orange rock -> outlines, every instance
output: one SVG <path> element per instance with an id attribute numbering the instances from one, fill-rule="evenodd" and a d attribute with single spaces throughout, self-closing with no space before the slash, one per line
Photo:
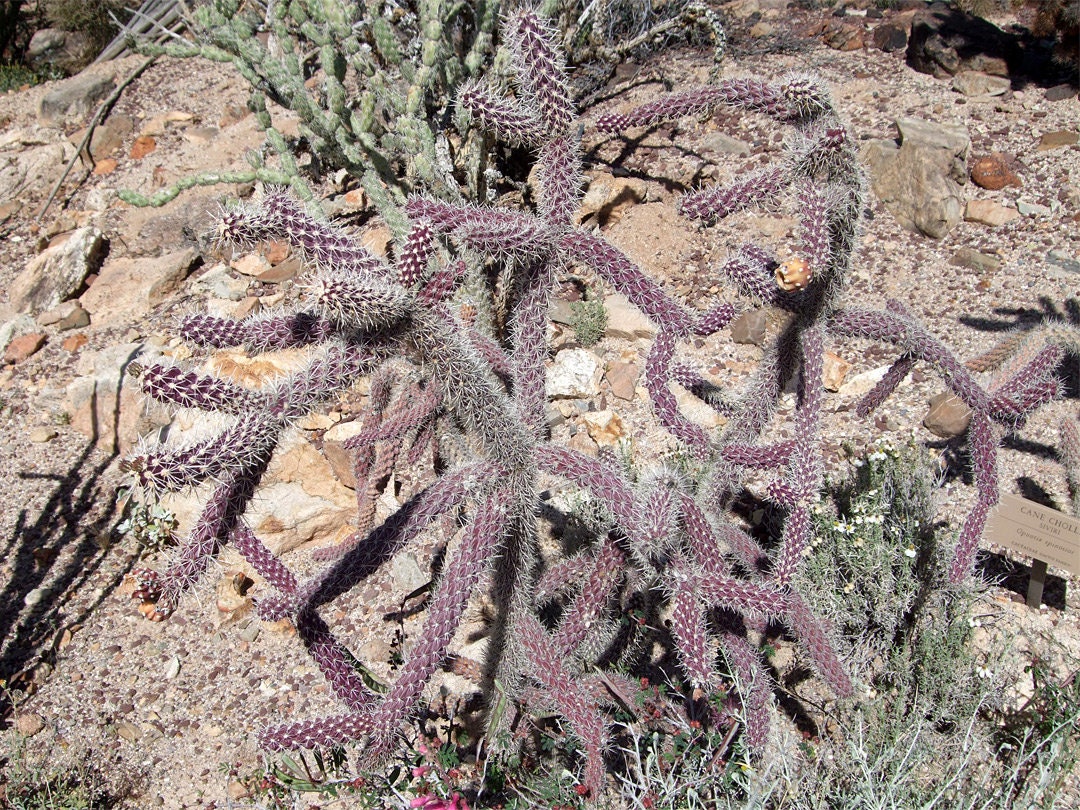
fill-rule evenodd
<path id="1" fill-rule="evenodd" d="M 61 344 L 61 348 L 70 353 L 74 353 L 88 343 L 88 339 L 85 334 L 79 333 L 65 338 Z"/>
<path id="2" fill-rule="evenodd" d="M 138 160 L 155 151 L 156 147 L 156 141 L 151 135 L 142 135 L 136 139 L 130 153 L 131 158 Z"/>
<path id="3" fill-rule="evenodd" d="M 12 364 L 21 362 L 36 353 L 46 341 L 46 335 L 42 333 L 31 333 L 14 338 L 8 345 L 5 351 L 3 360 L 5 364 Z"/>
<path id="4" fill-rule="evenodd" d="M 93 174 L 99 176 L 110 174 L 112 172 L 116 169 L 118 164 L 116 160 L 111 158 L 106 158 L 96 163 L 93 170 Z"/>
<path id="5" fill-rule="evenodd" d="M 970 172 L 971 179 L 977 185 L 988 190 L 999 190 L 1007 186 L 1020 186 L 1021 182 L 1019 177 L 1010 170 L 1004 157 L 999 153 L 995 153 L 980 158 L 973 163 Z"/>

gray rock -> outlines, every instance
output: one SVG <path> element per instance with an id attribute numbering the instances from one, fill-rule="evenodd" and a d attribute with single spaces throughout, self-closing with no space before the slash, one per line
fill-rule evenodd
<path id="1" fill-rule="evenodd" d="M 106 243 L 101 231 L 92 227 L 75 230 L 62 243 L 52 246 L 30 261 L 9 288 L 9 301 L 16 310 L 33 314 L 55 307 L 78 291 L 89 274 L 96 271 L 102 259 Z"/>
<path id="2" fill-rule="evenodd" d="M 961 71 L 953 77 L 952 88 L 963 95 L 968 97 L 997 96 L 1005 94 L 1011 87 L 1010 79 L 1004 77 L 991 75 L 976 71 Z"/>
<path id="3" fill-rule="evenodd" d="M 986 20 L 959 10 L 951 3 L 935 2 L 913 19 L 906 56 L 907 64 L 919 72 L 931 74 L 937 78 L 946 78 L 962 71 L 978 71 L 1001 76 L 1008 76 L 1012 68 L 1020 66 L 1023 56 L 1017 37 L 1005 32 Z"/>
<path id="4" fill-rule="evenodd" d="M 1047 217 L 1051 216 L 1052 212 L 1051 208 L 1047 206 L 1022 200 L 1017 200 L 1017 210 L 1021 215 L 1031 217 Z"/>
<path id="5" fill-rule="evenodd" d="M 66 316 L 56 323 L 57 330 L 61 332 L 85 327 L 90 325 L 90 316 L 88 312 L 80 306 L 76 306 Z"/>
<path id="6" fill-rule="evenodd" d="M 54 126 L 83 121 L 112 91 L 115 85 L 114 75 L 107 73 L 84 73 L 63 81 L 42 96 L 38 110 L 38 118 L 45 125 Z"/>
<path id="7" fill-rule="evenodd" d="M 231 301 L 239 301 L 245 298 L 249 282 L 245 279 L 234 277 L 226 264 L 222 263 L 212 267 L 196 279 L 193 285 L 194 291 L 207 293 L 215 298 Z"/>
<path id="8" fill-rule="evenodd" d="M 0 158 L 0 200 L 8 201 L 20 199 L 25 202 L 41 194 L 47 193 L 47 189 L 54 184 L 76 151 L 76 147 L 68 141 L 64 141 L 37 145 Z M 18 146 L 18 142 L 11 145 Z"/>
<path id="9" fill-rule="evenodd" d="M 864 148 L 860 157 L 868 168 L 874 193 L 903 227 L 926 234 L 933 238 L 942 238 L 960 222 L 964 210 L 961 189 L 968 176 L 966 163 L 970 147 L 970 139 L 964 126 L 938 124 L 906 117 L 895 122 L 901 138 L 899 144 L 887 141 L 872 141 Z"/>
<path id="10" fill-rule="evenodd" d="M 49 28 L 37 30 L 30 41 L 26 54 L 27 63 L 32 67 L 39 69 L 52 66 L 68 74 L 76 73 L 87 65 L 93 58 L 92 46 L 89 36 L 81 32 Z"/>
<path id="11" fill-rule="evenodd" d="M 78 300 L 68 300 L 58 305 L 39 314 L 36 319 L 38 324 L 42 326 L 49 326 L 54 325 L 70 316 L 77 310 L 81 308 Z"/>
<path id="12" fill-rule="evenodd" d="M 743 312 L 730 322 L 731 339 L 736 343 L 760 346 L 764 343 L 767 327 L 767 315 L 762 309 Z"/>
<path id="13" fill-rule="evenodd" d="M 701 149 L 723 154 L 748 155 L 752 152 L 750 144 L 721 132 L 713 132 L 702 137 L 700 143 Z"/>
<path id="14" fill-rule="evenodd" d="M 993 272 L 999 269 L 1001 265 L 1001 261 L 993 256 L 985 254 L 971 248 L 961 248 L 949 260 L 950 264 L 956 266 L 974 270 L 985 273 Z"/>
<path id="15" fill-rule="evenodd" d="M 123 258 L 110 261 L 103 266 L 96 281 L 80 298 L 81 305 L 93 316 L 95 323 L 116 324 L 133 321 L 147 314 L 177 288 L 187 276 L 197 257 L 194 250 L 188 249 L 154 258 Z"/>

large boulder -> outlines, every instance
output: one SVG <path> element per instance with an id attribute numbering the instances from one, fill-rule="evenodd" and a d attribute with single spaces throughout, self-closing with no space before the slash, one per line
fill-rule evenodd
<path id="1" fill-rule="evenodd" d="M 860 157 L 869 170 L 872 188 L 876 196 L 903 227 L 923 233 L 933 238 L 943 238 L 961 219 L 965 210 L 961 186 L 967 183 L 968 175 L 966 163 L 970 147 L 970 138 L 965 127 L 905 118 L 895 122 L 900 135 L 897 141 L 872 141 L 864 148 Z"/>
<path id="2" fill-rule="evenodd" d="M 115 76 L 109 72 L 86 72 L 60 82 L 41 97 L 38 110 L 39 121 L 46 126 L 60 126 L 68 124 L 84 122 L 97 107 L 99 103 L 109 96 L 115 86 Z"/>
<path id="3" fill-rule="evenodd" d="M 31 260 L 12 283 L 8 292 L 10 305 L 17 311 L 34 315 L 53 308 L 75 294 L 82 286 L 90 273 L 96 272 L 103 258 L 107 244 L 101 231 L 91 226 L 75 230 Z"/>
<path id="4" fill-rule="evenodd" d="M 907 64 L 917 71 L 941 78 L 952 76 L 962 71 L 975 71 L 998 76 L 1008 76 L 1021 66 L 1023 55 L 1017 39 L 984 19 L 962 11 L 946 2 L 935 2 L 913 19 L 906 55 Z"/>
<path id="5" fill-rule="evenodd" d="M 77 73 L 93 60 L 93 45 L 89 36 L 85 33 L 52 28 L 36 30 L 30 42 L 26 54 L 26 61 L 32 67 L 39 70 L 51 67 L 70 75 Z"/>

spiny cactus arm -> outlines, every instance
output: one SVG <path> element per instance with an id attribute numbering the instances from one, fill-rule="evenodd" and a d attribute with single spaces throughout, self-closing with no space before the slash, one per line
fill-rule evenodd
<path id="1" fill-rule="evenodd" d="M 725 611 L 720 614 L 718 624 L 720 632 L 718 638 L 721 651 L 736 682 L 743 711 L 748 749 L 757 756 L 763 752 L 767 742 L 769 726 L 769 712 L 773 683 L 761 662 L 759 654 L 746 638 L 746 629 L 742 622 L 732 614 Z"/>
<path id="2" fill-rule="evenodd" d="M 724 303 L 718 305 L 701 316 L 695 323 L 692 328 L 694 334 L 705 337 L 713 334 L 726 326 L 734 317 L 738 313 L 733 304 Z"/>
<path id="3" fill-rule="evenodd" d="M 560 48 L 556 46 L 557 32 L 545 21 L 531 11 L 523 11 L 508 20 L 503 29 L 504 35 L 507 39 L 521 95 L 526 104 L 537 111 L 545 132 L 558 135 L 565 133 L 575 119 L 576 113 L 566 75 L 565 61 Z"/>
<path id="4" fill-rule="evenodd" d="M 766 113 L 783 118 L 790 116 L 791 108 L 778 86 L 754 79 L 732 79 L 715 86 L 698 88 L 668 95 L 623 114 L 618 113 L 601 116 L 596 123 L 598 129 L 605 132 L 618 132 L 633 127 L 648 126 L 692 115 L 701 115 L 723 104 Z"/>
<path id="5" fill-rule="evenodd" d="M 999 368 L 1015 355 L 1020 348 L 1029 341 L 1031 336 L 1028 331 L 1014 331 L 1009 333 L 993 347 L 986 352 L 965 362 L 966 366 L 971 370 L 977 372 L 985 372 L 994 370 Z"/>
<path id="6" fill-rule="evenodd" d="M 1071 511 L 1074 516 L 1080 517 L 1080 428 L 1074 418 L 1066 417 L 1063 421 L 1060 428 L 1060 439 L 1058 447 L 1059 459 L 1064 467 L 1071 497 Z"/>
<path id="7" fill-rule="evenodd" d="M 729 609 L 743 614 L 771 619 L 781 617 L 787 608 L 787 597 L 784 592 L 768 584 L 742 581 L 729 576 L 696 573 L 688 575 L 687 584 L 712 606 Z"/>
<path id="8" fill-rule="evenodd" d="M 553 640 L 554 649 L 562 658 L 570 657 L 585 639 L 591 627 L 599 620 L 612 592 L 624 574 L 626 558 L 614 539 L 609 535 L 601 544 L 594 557 L 592 568 L 585 573 L 582 590 L 565 610 Z"/>
<path id="9" fill-rule="evenodd" d="M 498 97 L 478 82 L 470 81 L 461 88 L 459 95 L 459 103 L 475 117 L 481 126 L 495 134 L 498 138 L 511 144 L 539 148 L 545 139 L 544 127 L 538 114 L 518 101 Z"/>
<path id="10" fill-rule="evenodd" d="M 914 319 L 901 302 L 891 299 L 887 304 L 889 312 L 858 309 L 846 309 L 833 316 L 830 322 L 830 329 L 837 334 L 883 340 L 896 344 L 907 354 L 935 365 L 941 370 L 946 382 L 956 395 L 974 410 L 986 412 L 989 408 L 989 398 L 985 390 L 973 379 L 969 370 L 962 365 L 942 343 L 924 330 Z"/>
<path id="11" fill-rule="evenodd" d="M 764 445 L 729 444 L 722 448 L 721 453 L 724 459 L 734 464 L 757 469 L 779 469 L 787 464 L 795 447 L 795 442 L 791 440 L 784 440 L 773 444 Z"/>
<path id="12" fill-rule="evenodd" d="M 244 521 L 237 521 L 229 533 L 229 541 L 258 574 L 274 589 L 283 593 L 294 593 L 298 585 L 295 575 L 266 546 Z"/>
<path id="13" fill-rule="evenodd" d="M 548 319 L 548 299 L 555 280 L 556 262 L 550 259 L 539 259 L 531 261 L 520 276 L 521 292 L 513 306 L 509 324 L 513 349 L 511 358 L 514 399 L 519 419 L 538 435 L 543 431 L 545 422 L 546 390 L 546 372 L 545 363 L 548 353 L 547 333 Z"/>
<path id="14" fill-rule="evenodd" d="M 830 232 L 830 222 L 831 208 L 827 192 L 818 185 L 809 181 L 803 181 L 798 184 L 797 200 L 801 226 L 799 254 L 806 261 L 809 274 L 804 284 L 809 284 L 813 279 L 822 277 L 832 265 L 833 255 L 832 236 Z"/>
<path id="15" fill-rule="evenodd" d="M 714 186 L 685 195 L 679 203 L 679 212 L 688 218 L 701 220 L 710 223 L 765 201 L 774 199 L 780 195 L 790 182 L 782 169 L 765 169 L 751 174 L 744 179 L 725 186 Z"/>
<path id="16" fill-rule="evenodd" d="M 210 479 L 226 480 L 232 471 L 254 467 L 269 460 L 283 424 L 271 418 L 263 411 L 242 415 L 231 425 L 216 436 L 203 441 L 176 448 L 152 450 L 131 457 L 124 462 L 123 469 L 135 472 L 140 485 L 154 492 L 175 492 L 198 485 Z"/>
<path id="17" fill-rule="evenodd" d="M 278 600 L 264 599 L 260 606 L 260 616 L 271 620 L 294 614 L 303 606 L 315 607 L 332 601 L 362 581 L 413 539 L 439 516 L 457 508 L 480 482 L 497 477 L 500 473 L 499 467 L 486 462 L 478 462 L 450 471 L 412 498 L 382 524 L 366 536 L 355 536 L 355 542 L 329 548 L 316 558 L 335 560 L 334 564 L 299 586 L 294 595 Z"/>
<path id="18" fill-rule="evenodd" d="M 465 247 L 500 260 L 541 256 L 549 250 L 550 234 L 543 224 L 532 217 L 508 212 L 499 212 L 498 216 L 478 218 L 463 224 L 453 233 Z"/>
<path id="19" fill-rule="evenodd" d="M 691 332 L 695 320 L 690 312 L 672 299 L 653 281 L 649 278 L 618 249 L 599 236 L 580 230 L 574 230 L 561 237 L 558 245 L 568 262 L 583 263 L 592 269 L 628 299 L 655 323 L 660 325 L 675 338 L 683 338 Z"/>
<path id="20" fill-rule="evenodd" d="M 586 763 L 583 782 L 593 797 L 600 797 L 603 785 L 604 771 L 603 752 L 606 740 L 606 731 L 603 718 L 595 708 L 592 699 L 566 669 L 551 637 L 530 613 L 519 616 L 514 629 L 527 663 L 527 670 L 539 683 L 567 722 L 571 733 L 581 741 L 585 750 Z"/>
<path id="21" fill-rule="evenodd" d="M 307 189 L 302 182 L 286 173 L 277 171 L 264 167 L 225 171 L 208 171 L 180 179 L 173 184 L 150 196 L 126 189 L 119 190 L 116 195 L 124 202 L 135 207 L 161 207 L 175 199 L 181 192 L 197 187 L 245 183 L 258 181 L 279 186 L 289 186 L 303 198 L 311 199 L 311 191 L 303 192 Z"/>
<path id="22" fill-rule="evenodd" d="M 863 418 L 868 416 L 885 401 L 907 376 L 917 363 L 917 359 L 910 355 L 906 354 L 900 356 L 889 368 L 881 380 L 858 402 L 856 410 L 857 414 Z"/>
<path id="23" fill-rule="evenodd" d="M 734 283 L 739 290 L 766 305 L 781 305 L 785 296 L 776 283 L 775 274 L 778 264 L 773 257 L 763 249 L 753 244 L 744 244 L 737 253 L 728 258 L 718 269 Z"/>
<path id="24" fill-rule="evenodd" d="M 535 595 L 538 605 L 549 601 L 562 592 L 576 586 L 580 583 L 587 581 L 589 573 L 596 568 L 596 552 L 591 549 L 586 549 L 559 561 L 543 572 L 536 584 Z"/>
<path id="25" fill-rule="evenodd" d="M 975 556 L 990 511 L 999 500 L 999 484 L 997 470 L 998 437 L 990 417 L 986 412 L 974 411 L 968 429 L 967 436 L 976 489 L 976 503 L 966 518 L 961 529 L 953 559 L 950 565 L 949 578 L 952 583 L 960 582 L 972 573 Z"/>
<path id="26" fill-rule="evenodd" d="M 197 582 L 249 503 L 262 472 L 263 467 L 253 467 L 235 473 L 217 487 L 207 500 L 202 512 L 176 556 L 164 572 L 159 576 L 155 618 L 165 618 L 175 610 L 182 595 Z"/>
<path id="27" fill-rule="evenodd" d="M 716 654 L 711 644 L 707 628 L 707 613 L 703 604 L 679 576 L 666 577 L 665 587 L 669 591 L 672 609 L 671 626 L 675 639 L 680 664 L 694 688 L 710 690 L 717 683 L 714 663 Z"/>
<path id="28" fill-rule="evenodd" d="M 722 555 L 724 550 L 712 523 L 704 511 L 688 493 L 680 493 L 678 497 L 678 508 L 681 527 L 685 533 L 690 559 L 688 564 L 696 567 L 707 575 L 713 577 L 730 575 L 730 570 Z"/>
<path id="29" fill-rule="evenodd" d="M 365 737 L 373 728 L 372 716 L 369 712 L 363 711 L 276 726 L 266 729 L 259 733 L 258 740 L 260 747 L 271 752 L 304 748 L 339 746 Z"/>
<path id="30" fill-rule="evenodd" d="M 785 521 L 780 549 L 772 577 L 779 586 L 786 586 L 790 584 L 803 560 L 803 552 L 809 548 L 813 537 L 813 530 L 809 510 L 804 504 L 796 504 Z"/>
<path id="31" fill-rule="evenodd" d="M 402 438 L 407 431 L 414 429 L 431 416 L 441 403 L 439 393 L 432 385 L 422 389 L 411 390 L 405 398 L 380 421 L 369 428 L 365 422 L 363 430 L 343 443 L 344 448 L 348 450 L 358 449 L 376 442 Z"/>
<path id="32" fill-rule="evenodd" d="M 144 368 L 139 364 L 133 363 L 128 366 L 128 373 L 139 378 L 143 392 L 157 401 L 185 408 L 194 408 L 235 414 L 252 406 L 258 398 L 257 394 L 231 382 L 213 377 L 201 375 L 172 365 L 153 364 Z"/>
<path id="33" fill-rule="evenodd" d="M 238 346 L 247 346 L 251 351 L 260 352 L 299 347 L 326 341 L 331 335 L 333 328 L 330 322 L 314 313 L 301 312 L 287 315 L 276 313 L 268 315 L 257 315 L 241 320 L 217 317 L 205 314 L 190 315 L 184 318 L 180 327 L 180 336 L 184 341 L 200 346 L 219 348 Z"/>
<path id="34" fill-rule="evenodd" d="M 309 654 L 321 671 L 337 697 L 351 710 L 357 712 L 369 709 L 374 705 L 374 695 L 363 675 L 364 670 L 352 656 L 333 636 L 323 620 L 312 610 L 303 610 L 296 617 L 297 633 Z"/>
<path id="35" fill-rule="evenodd" d="M 400 725 L 412 709 L 430 678 L 445 657 L 447 647 L 457 629 L 469 599 L 502 543 L 507 524 L 507 513 L 510 495 L 504 487 L 492 491 L 480 504 L 466 527 L 458 549 L 440 579 L 428 614 L 418 640 L 394 685 L 374 713 L 373 754 L 376 759 L 391 753 L 389 749 Z"/>
<path id="36" fill-rule="evenodd" d="M 735 406 L 731 396 L 719 386 L 705 379 L 695 370 L 687 365 L 676 362 L 671 365 L 671 372 L 672 380 L 688 390 L 693 395 L 704 402 L 715 411 L 724 414 L 730 414 Z"/>
<path id="37" fill-rule="evenodd" d="M 854 693 L 854 688 L 845 669 L 841 663 L 819 619 L 815 617 L 803 597 L 793 591 L 787 598 L 788 602 L 784 617 L 785 621 L 813 662 L 819 673 L 834 692 L 841 697 L 851 697 Z"/>
<path id="38" fill-rule="evenodd" d="M 547 140 L 541 148 L 536 162 L 538 185 L 538 209 L 542 219 L 556 228 L 570 226 L 580 203 L 582 180 L 580 171 L 581 151 L 578 136 L 574 134 L 558 134 Z"/>
<path id="39" fill-rule="evenodd" d="M 268 235 L 284 239 L 292 246 L 301 250 L 307 260 L 320 266 L 337 270 L 389 276 L 389 269 L 383 261 L 362 247 L 333 225 L 316 219 L 283 188 L 273 187 L 268 189 L 259 201 L 235 207 L 223 216 L 221 224 L 221 238 L 227 243 L 249 244 Z"/>
<path id="40" fill-rule="evenodd" d="M 1018 424 L 1035 409 L 1056 397 L 1060 391 L 1060 384 L 1055 374 L 1066 353 L 1060 346 L 1051 344 L 1042 348 L 1026 363 L 1012 374 L 991 387 L 991 412 L 996 420 L 1009 424 Z"/>
<path id="41" fill-rule="evenodd" d="M 472 326 L 468 326 L 467 331 L 468 338 L 472 346 L 484 360 L 495 374 L 502 380 L 509 382 L 514 377 L 514 366 L 512 361 L 498 344 L 490 337 Z"/>
<path id="42" fill-rule="evenodd" d="M 286 423 L 307 415 L 313 408 L 338 395 L 375 368 L 380 359 L 366 345 L 358 344 L 331 345 L 321 356 L 317 356 L 306 365 L 270 388 L 267 411 Z"/>
<path id="43" fill-rule="evenodd" d="M 709 450 L 709 438 L 704 429 L 690 421 L 679 412 L 677 400 L 668 387 L 671 377 L 670 364 L 675 348 L 675 336 L 664 327 L 656 335 L 646 361 L 644 378 L 651 402 L 659 420 L 669 432 L 687 444 L 691 452 L 703 459 Z"/>
<path id="44" fill-rule="evenodd" d="M 430 225 L 425 222 L 421 222 L 414 224 L 400 250 L 396 264 L 399 282 L 409 289 L 422 280 L 428 277 L 428 265 L 434 249 L 433 233 Z"/>
<path id="45" fill-rule="evenodd" d="M 639 520 L 634 493 L 624 478 L 612 467 L 568 448 L 549 444 L 537 446 L 534 455 L 537 466 L 542 470 L 566 479 L 597 497 L 612 514 L 622 531 L 630 538 L 637 537 Z"/>

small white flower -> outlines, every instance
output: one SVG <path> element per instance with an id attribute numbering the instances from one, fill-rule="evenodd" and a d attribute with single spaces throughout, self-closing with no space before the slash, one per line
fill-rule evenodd
<path id="1" fill-rule="evenodd" d="M 909 558 L 916 558 L 916 551 L 913 547 L 909 547 L 904 551 L 904 555 Z"/>
<path id="2" fill-rule="evenodd" d="M 861 548 L 864 544 L 864 540 L 862 537 L 858 537 L 854 540 L 853 544 L 855 548 Z"/>
<path id="3" fill-rule="evenodd" d="M 988 680 L 992 678 L 993 674 L 992 670 L 986 667 L 978 666 L 976 670 L 977 677 Z"/>
<path id="4" fill-rule="evenodd" d="M 849 582 L 844 585 L 843 592 L 847 594 L 851 593 L 854 589 L 854 583 Z"/>

